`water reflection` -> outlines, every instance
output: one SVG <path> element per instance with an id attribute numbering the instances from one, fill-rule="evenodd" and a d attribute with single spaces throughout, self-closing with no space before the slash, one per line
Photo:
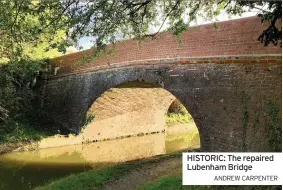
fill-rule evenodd
<path id="1" fill-rule="evenodd" d="M 90 163 L 113 162 L 122 162 L 136 159 L 143 158 L 165 153 L 165 137 L 164 133 L 157 133 L 159 134 L 148 135 L 140 137 L 134 137 L 93 143 L 59 147 L 53 148 L 42 149 L 37 151 L 23 152 L 19 152 L 9 153 L 2 156 L 1 159 L 8 160 L 12 162 L 17 161 L 28 163 L 60 164 L 67 164 L 74 163 L 78 164 L 85 163 L 92 164 Z"/>
<path id="2" fill-rule="evenodd" d="M 158 133 L 139 137 L 135 137 L 85 144 L 43 149 L 37 151 L 8 153 L 0 156 L 0 189 L 11 189 L 20 190 L 30 189 L 35 186 L 42 185 L 52 180 L 74 173 L 82 172 L 92 169 L 98 169 L 121 162 L 149 157 L 166 153 L 166 146 L 170 148 L 170 152 L 178 150 L 180 146 L 176 146 L 176 144 L 185 143 L 179 139 L 176 141 L 165 141 L 165 133 Z M 173 142 L 174 146 L 170 146 Z"/>

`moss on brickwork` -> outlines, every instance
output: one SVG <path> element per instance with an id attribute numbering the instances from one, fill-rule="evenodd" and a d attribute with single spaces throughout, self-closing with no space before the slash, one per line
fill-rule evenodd
<path id="1" fill-rule="evenodd" d="M 254 114 L 255 119 L 253 123 L 251 123 L 250 116 L 250 112 L 248 108 L 248 106 L 251 102 L 250 103 L 251 97 L 244 91 L 242 91 L 240 97 L 241 95 L 241 101 L 242 115 L 243 113 L 242 120 L 242 151 L 246 152 L 248 150 L 247 135 L 248 125 L 251 124 L 254 130 L 258 130 L 262 127 L 266 132 L 267 141 L 268 141 L 266 149 L 267 150 L 271 152 L 281 152 L 282 148 L 282 132 L 281 134 L 282 128 L 282 121 L 279 115 L 280 115 L 278 106 L 273 102 L 271 101 L 266 101 L 264 105 L 263 111 L 258 110 L 256 114 Z M 262 113 L 264 113 L 264 116 L 262 116 Z M 264 120 L 261 123 L 260 120 Z M 259 118 L 262 117 L 264 118 Z"/>
<path id="2" fill-rule="evenodd" d="M 242 123 L 242 132 L 243 130 L 242 139 L 242 149 L 245 153 L 247 150 L 247 131 L 249 119 L 249 115 L 247 106 L 250 99 L 250 98 L 243 90 L 241 93 L 241 103 L 243 116 Z"/>
<path id="3" fill-rule="evenodd" d="M 279 108 L 273 103 L 269 101 L 267 103 L 266 101 L 265 107 L 269 121 L 266 121 L 264 125 L 263 126 L 267 132 L 268 141 L 269 145 L 269 150 L 272 152 L 281 152 L 282 150 L 282 121 L 280 117 L 279 116 Z"/>

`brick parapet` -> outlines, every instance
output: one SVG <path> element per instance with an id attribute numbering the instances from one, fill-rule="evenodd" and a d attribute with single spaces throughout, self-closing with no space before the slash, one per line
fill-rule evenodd
<path id="1" fill-rule="evenodd" d="M 122 42 L 118 42 L 113 45 L 108 45 L 106 49 L 113 50 L 111 54 L 106 54 L 98 58 L 94 59 L 92 55 L 92 50 L 87 50 L 55 58 L 50 61 L 52 68 L 59 68 L 58 73 L 60 75 L 83 71 L 96 67 L 104 67 L 115 64 L 129 63 L 134 64 L 139 64 L 149 62 L 153 63 L 155 61 L 158 63 L 166 62 L 170 60 L 180 60 L 181 63 L 187 64 L 192 62 L 199 63 L 204 63 L 219 62 L 224 63 L 228 62 L 237 63 L 242 61 L 246 62 L 244 57 L 259 57 L 258 55 L 273 57 L 272 55 L 282 55 L 281 48 L 274 46 L 271 43 L 268 47 L 264 47 L 257 39 L 260 34 L 268 26 L 260 24 L 260 19 L 256 17 L 250 17 L 239 19 L 226 21 L 217 23 L 218 28 L 216 30 L 211 23 L 192 28 L 187 28 L 189 29 L 180 36 L 181 44 L 179 44 L 177 39 L 170 32 L 165 32 L 156 37 L 156 39 L 146 39 L 140 42 L 132 39 L 126 40 Z M 77 64 L 82 61 L 88 62 L 85 64 Z"/>

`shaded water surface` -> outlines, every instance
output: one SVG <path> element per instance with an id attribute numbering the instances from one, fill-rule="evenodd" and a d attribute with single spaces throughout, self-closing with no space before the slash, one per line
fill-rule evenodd
<path id="1" fill-rule="evenodd" d="M 179 139 L 175 140 L 166 141 L 164 133 L 157 133 L 159 134 L 148 135 L 140 137 L 135 137 L 87 144 L 67 146 L 54 148 L 42 149 L 37 151 L 23 152 L 16 152 L 4 154 L 0 156 L 0 189 L 9 190 L 22 190 L 31 189 L 36 186 L 43 185 L 49 181 L 74 173 L 84 172 L 92 169 L 96 170 L 104 167 L 122 162 L 149 157 L 156 155 L 164 154 L 167 152 L 173 152 L 185 147 L 187 142 Z"/>

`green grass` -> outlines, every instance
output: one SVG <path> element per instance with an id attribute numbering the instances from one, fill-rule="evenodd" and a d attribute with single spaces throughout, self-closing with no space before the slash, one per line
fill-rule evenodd
<path id="1" fill-rule="evenodd" d="M 110 167 L 101 170 L 95 171 L 90 171 L 77 174 L 73 174 L 69 176 L 60 179 L 52 182 L 44 186 L 35 188 L 35 190 L 88 190 L 93 189 L 91 190 L 99 189 L 105 183 L 111 180 L 118 178 L 125 173 L 137 168 L 141 167 L 145 164 L 155 163 L 160 161 L 163 160 L 174 157 L 181 157 L 181 153 L 173 153 L 175 154 L 164 155 L 158 156 L 153 159 L 144 159 L 146 160 L 133 161 L 126 163 Z"/>
<path id="2" fill-rule="evenodd" d="M 138 186 L 138 190 L 275 190 L 280 189 L 280 186 L 183 186 L 182 183 L 182 178 L 180 177 L 174 177 L 162 176 L 157 180 L 150 182 L 147 183 L 139 187 Z"/>
<path id="3" fill-rule="evenodd" d="M 166 122 L 167 126 L 170 126 L 181 123 L 194 123 L 194 122 L 192 117 L 184 106 L 180 101 L 176 99 L 177 100 L 173 101 L 169 108 L 167 113 L 165 117 Z"/>
<path id="4" fill-rule="evenodd" d="M 131 165 L 122 165 L 120 166 L 116 166 L 99 171 L 91 171 L 78 174 L 74 174 L 69 176 L 50 183 L 45 186 L 36 188 L 34 189 L 36 190 L 82 190 L 99 189 L 100 186 L 104 184 L 104 182 L 118 177 L 122 174 L 126 172 L 131 169 Z"/>
<path id="5" fill-rule="evenodd" d="M 169 113 L 165 116 L 166 124 L 166 125 L 170 127 L 171 126 L 176 125 L 174 124 L 185 123 L 189 123 L 194 122 L 192 118 L 189 114 L 181 114 L 173 113 Z"/>
<path id="6" fill-rule="evenodd" d="M 101 170 L 84 172 L 79 174 L 73 174 L 69 176 L 60 179 L 52 182 L 43 186 L 35 188 L 34 190 L 88 190 L 92 189 L 93 190 L 100 189 L 103 184 L 107 183 L 111 183 L 111 181 L 120 177 L 131 170 L 139 168 L 146 164 L 157 163 L 163 160 L 174 157 L 181 157 L 181 153 L 173 153 L 173 154 L 157 156 L 154 158 L 130 162 L 106 168 Z M 276 190 L 280 188 L 280 186 L 182 186 L 182 177 L 176 177 L 162 176 L 158 179 L 147 183 L 138 187 L 138 190 L 201 190 L 235 190 Z"/>
<path id="7" fill-rule="evenodd" d="M 21 123 L 15 122 L 10 122 L 3 125 L 1 125 L 0 128 L 0 143 L 7 143 L 26 142 L 35 140 L 39 140 L 50 135 L 48 132 L 39 131 L 32 127 Z"/>
<path id="8" fill-rule="evenodd" d="M 137 188 L 139 190 L 155 190 L 159 189 L 166 190 L 177 190 L 182 188 L 182 179 L 177 177 L 172 177 L 162 176 L 162 177 L 155 181 L 147 183 Z"/>

